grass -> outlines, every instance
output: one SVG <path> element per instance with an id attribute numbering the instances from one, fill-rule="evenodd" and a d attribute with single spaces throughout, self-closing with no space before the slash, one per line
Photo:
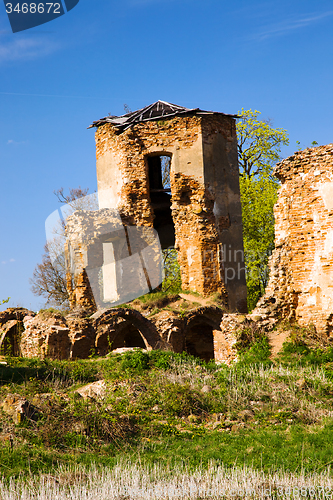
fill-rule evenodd
<path id="1" fill-rule="evenodd" d="M 111 469 L 93 468 L 89 470 L 79 467 L 72 469 L 61 468 L 57 477 L 52 474 L 45 474 L 37 479 L 33 479 L 0 484 L 1 493 L 6 500 L 16 499 L 29 500 L 37 497 L 41 500 L 61 500 L 69 498 L 73 500 L 89 499 L 128 500 L 132 499 L 143 500 L 189 500 L 247 498 L 257 499 L 262 498 L 324 498 L 330 498 L 332 490 L 332 481 L 325 473 L 316 476 L 294 475 L 284 471 L 277 473 L 264 474 L 251 468 L 243 467 L 235 467 L 231 470 L 212 462 L 206 470 L 200 469 L 191 470 L 185 464 L 174 467 L 164 464 L 156 465 L 152 467 L 136 464 L 123 460 Z"/>
<path id="2" fill-rule="evenodd" d="M 154 291 L 154 292 L 146 294 L 138 298 L 131 302 L 132 306 L 139 310 L 147 310 L 145 309 L 153 310 L 162 309 L 162 308 L 179 299 L 178 294 L 174 293 L 167 292 L 161 291 Z"/>
<path id="3" fill-rule="evenodd" d="M 241 347 L 240 361 L 230 367 L 202 361 L 189 355 L 158 351 L 144 352 L 140 350 L 110 357 L 73 361 L 56 361 L 7 357 L 8 366 L 0 365 L 0 402 L 11 392 L 27 398 L 36 408 L 38 418 L 15 425 L 9 415 L 0 409 L 0 470 L 7 485 L 11 477 L 37 481 L 44 475 L 60 476 L 64 470 L 89 476 L 91 467 L 101 467 L 100 481 L 118 467 L 143 475 L 148 469 L 178 470 L 185 478 L 184 466 L 193 474 L 205 476 L 212 466 L 221 480 L 237 469 L 240 478 L 242 467 L 261 484 L 264 477 L 276 477 L 287 472 L 290 481 L 296 483 L 330 476 L 330 466 L 333 461 L 331 446 L 333 438 L 333 351 L 331 347 L 310 347 L 296 334 L 273 363 L 269 358 L 269 347 L 264 337 L 260 337 L 249 347 Z M 102 379 L 106 382 L 105 398 L 82 398 L 75 392 L 78 387 Z M 91 477 L 87 484 L 94 490 Z M 173 498 L 193 498 L 187 496 Z"/>

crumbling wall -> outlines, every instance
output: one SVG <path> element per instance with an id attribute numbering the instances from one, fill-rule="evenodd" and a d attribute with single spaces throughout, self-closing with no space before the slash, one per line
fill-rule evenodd
<path id="1" fill-rule="evenodd" d="M 331 335 L 333 328 L 333 144 L 297 152 L 276 165 L 274 173 L 282 183 L 274 210 L 276 223 L 275 228 L 275 248 L 270 263 L 270 279 L 264 296 L 259 302 L 253 313 L 278 319 L 295 318 L 301 326 L 313 324 L 321 335 Z"/>
<path id="2" fill-rule="evenodd" d="M 214 337 L 220 334 L 219 328 L 223 315 L 222 310 L 215 306 L 196 308 L 181 316 L 174 311 L 164 309 L 148 319 L 137 310 L 124 308 L 116 308 L 98 311 L 89 317 L 85 317 L 85 312 L 78 309 L 64 317 L 60 314 L 47 311 L 42 311 L 36 315 L 30 311 L 24 310 L 18 310 L 17 315 L 14 309 L 0 313 L 0 324 L 2 319 L 6 328 L 11 325 L 13 315 L 19 318 L 22 323 L 22 331 L 19 339 L 17 352 L 10 352 L 11 355 L 19 355 L 29 358 L 73 359 L 86 358 L 93 354 L 104 356 L 114 350 L 139 347 L 148 350 L 156 349 L 169 350 L 176 352 L 187 352 L 206 360 L 215 359 L 220 360 L 214 351 Z"/>
<path id="3" fill-rule="evenodd" d="M 0 313 L 0 354 L 19 356 L 21 353 L 20 348 L 21 336 L 24 329 L 23 321 L 26 316 L 34 315 L 34 313 L 24 308 L 9 308 Z"/>
<path id="4" fill-rule="evenodd" d="M 95 345 L 97 354 L 104 355 L 113 350 L 124 347 L 140 347 L 148 350 L 157 349 L 170 349 L 171 345 L 165 342 L 153 323 L 147 319 L 135 310 L 118 308 L 109 310 L 104 312 L 99 312 L 92 316 L 93 324 L 96 334 Z"/>
<path id="5" fill-rule="evenodd" d="M 97 174 L 100 208 L 118 208 L 127 219 L 127 223 L 132 224 L 153 226 L 153 213 L 149 196 L 149 184 L 147 168 L 147 155 L 166 152 L 173 155 L 177 166 L 180 162 L 187 165 L 187 152 L 192 151 L 199 153 L 196 162 L 190 161 L 190 165 L 195 168 L 195 163 L 200 162 L 201 151 L 200 136 L 200 118 L 194 116 L 181 118 L 177 117 L 171 119 L 139 123 L 121 133 L 112 124 L 107 123 L 97 128 L 95 136 L 96 142 Z"/>
<path id="6" fill-rule="evenodd" d="M 172 203 L 171 207 L 176 236 L 175 247 L 178 252 L 178 260 L 181 270 L 182 286 L 183 290 L 194 290 L 205 296 L 219 291 L 227 304 L 227 293 L 223 281 L 221 255 L 221 249 L 213 211 L 214 205 L 214 198 L 209 190 L 204 184 L 199 182 L 191 176 L 171 172 Z"/>
<path id="7" fill-rule="evenodd" d="M 70 355 L 70 350 L 69 329 L 64 318 L 59 315 L 53 315 L 48 318 L 43 317 L 43 313 L 35 316 L 26 316 L 23 321 L 24 325 L 24 330 L 21 337 L 20 346 L 20 351 L 22 356 L 28 358 L 38 357 L 39 358 L 69 359 Z"/>
<path id="8" fill-rule="evenodd" d="M 233 310 L 246 311 L 246 288 L 243 252 L 241 210 L 238 175 L 237 142 L 234 118 L 226 115 L 209 114 L 184 116 L 138 123 L 123 131 L 109 122 L 97 127 L 96 135 L 97 178 L 100 207 L 118 208 L 126 224 L 154 226 L 154 209 L 150 194 L 148 167 L 148 156 L 167 155 L 171 157 L 171 211 L 175 235 L 175 247 L 178 253 L 183 289 L 200 292 L 204 297 L 216 292 L 220 293 L 225 304 Z M 233 255 L 238 251 L 239 261 L 226 262 L 227 252 L 222 250 L 232 248 Z M 225 287 L 226 276 L 229 283 Z"/>

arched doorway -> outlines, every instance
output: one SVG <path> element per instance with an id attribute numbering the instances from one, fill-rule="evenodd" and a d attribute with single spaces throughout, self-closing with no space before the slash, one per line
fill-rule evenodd
<path id="1" fill-rule="evenodd" d="M 195 312 L 190 312 L 185 320 L 184 331 L 184 349 L 185 351 L 206 361 L 212 360 L 215 358 L 214 353 L 214 339 L 213 330 L 219 330 L 221 321 L 224 313 L 216 306 L 198 308 Z"/>
<path id="2" fill-rule="evenodd" d="M 112 350 L 119 348 L 126 347 L 138 347 L 146 349 L 146 345 L 139 330 L 131 323 L 128 321 L 123 321 L 119 326 L 119 327 L 116 331 L 116 335 L 112 344 Z"/>
<path id="3" fill-rule="evenodd" d="M 214 359 L 213 327 L 205 322 L 202 318 L 200 321 L 197 321 L 190 324 L 186 330 L 185 341 L 185 351 L 190 354 L 194 356 L 198 357 L 206 361 Z"/>

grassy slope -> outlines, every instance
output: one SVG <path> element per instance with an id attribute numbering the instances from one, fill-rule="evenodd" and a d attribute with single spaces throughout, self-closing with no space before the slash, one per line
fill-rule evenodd
<path id="1" fill-rule="evenodd" d="M 2 474 L 8 477 L 28 472 L 36 473 L 52 471 L 60 465 L 84 464 L 113 465 L 124 457 L 134 462 L 167 464 L 171 465 L 184 461 L 192 468 L 200 466 L 206 467 L 212 462 L 228 466 L 243 465 L 266 471 L 278 470 L 322 472 L 332 463 L 331 443 L 333 436 L 332 404 L 333 400 L 333 349 L 309 348 L 297 334 L 285 348 L 279 359 L 271 363 L 266 341 L 262 340 L 243 354 L 241 362 L 231 367 L 206 364 L 190 356 L 156 351 L 146 353 L 139 351 L 116 356 L 78 361 L 54 361 L 31 359 L 7 358 L 8 366 L 0 366 L 0 402 L 10 393 L 17 393 L 34 402 L 39 411 L 35 418 L 15 425 L 10 417 L 0 410 L 0 466 Z M 80 386 L 103 378 L 108 386 L 105 398 L 84 400 L 74 392 Z M 45 393 L 50 394 L 46 399 L 38 395 Z M 7 438 L 12 435 L 12 449 Z"/>

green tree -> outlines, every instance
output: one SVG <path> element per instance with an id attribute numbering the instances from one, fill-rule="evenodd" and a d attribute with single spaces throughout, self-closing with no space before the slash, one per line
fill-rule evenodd
<path id="1" fill-rule="evenodd" d="M 180 267 L 177 258 L 177 252 L 172 246 L 170 248 L 163 250 L 163 262 L 164 276 L 163 281 L 161 285 L 161 290 L 165 292 L 174 293 L 180 293 L 182 284 L 181 279 Z"/>
<path id="2" fill-rule="evenodd" d="M 268 281 L 268 260 L 274 248 L 274 219 L 273 208 L 277 198 L 277 192 L 279 185 L 277 181 L 263 175 L 258 178 L 253 178 L 246 176 L 240 177 L 240 187 L 242 207 L 243 233 L 244 251 L 246 271 L 248 307 L 249 311 L 253 309 L 259 299 L 263 294 Z"/>
<path id="3" fill-rule="evenodd" d="M 271 120 L 258 121 L 258 117 L 261 113 L 259 111 L 245 110 L 242 108 L 241 112 L 237 112 L 240 119 L 236 126 L 238 141 L 238 158 L 240 173 L 241 176 L 246 176 L 251 177 L 259 175 L 263 175 L 271 178 L 273 165 L 281 159 L 281 146 L 290 144 L 286 130 L 281 128 L 274 129 L 271 125 Z"/>
<path id="4" fill-rule="evenodd" d="M 253 310 L 259 298 L 263 295 L 268 279 L 268 260 L 274 248 L 274 219 L 273 208 L 276 201 L 279 183 L 272 175 L 273 165 L 281 159 L 281 146 L 289 144 L 286 129 L 274 129 L 270 121 L 258 121 L 259 111 L 246 110 L 242 109 L 238 114 L 241 120 L 236 124 L 238 140 L 238 156 L 240 176 L 240 185 L 243 225 L 244 252 L 247 277 L 248 309 Z"/>

